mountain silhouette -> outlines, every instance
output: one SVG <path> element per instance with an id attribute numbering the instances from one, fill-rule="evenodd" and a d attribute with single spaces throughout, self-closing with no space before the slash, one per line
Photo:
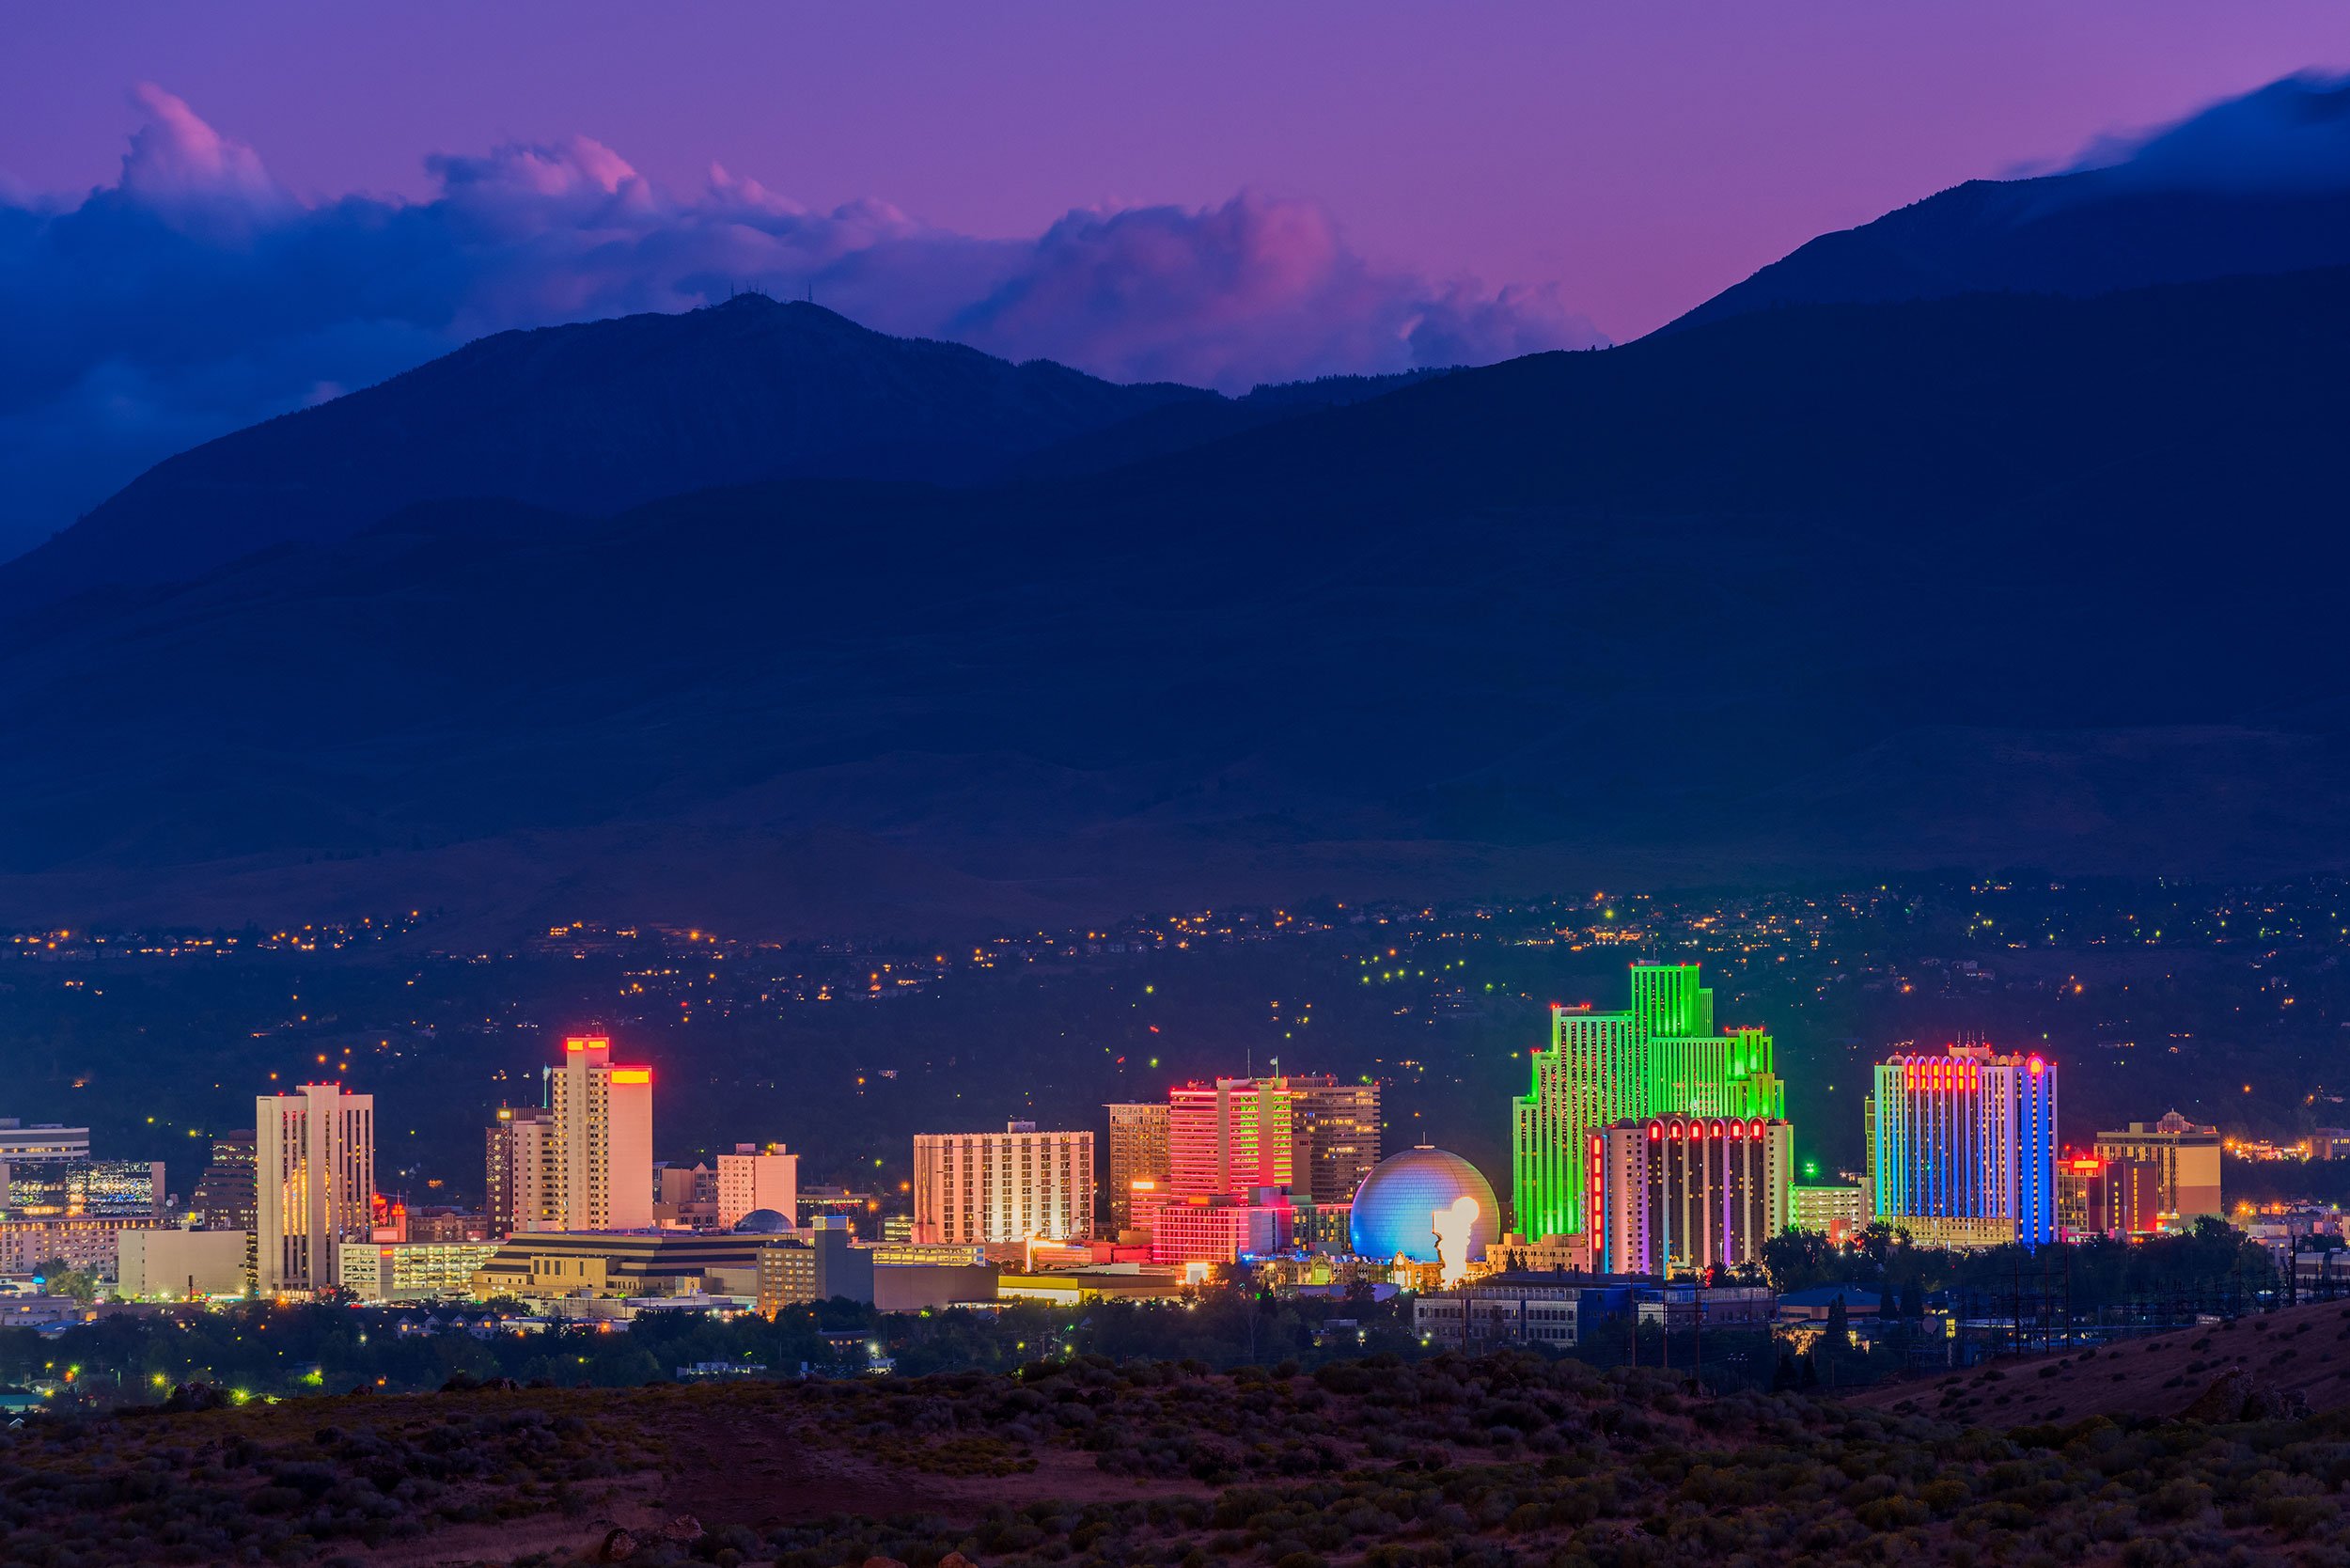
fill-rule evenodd
<path id="1" fill-rule="evenodd" d="M 1971 180 L 1850 229 L 1822 235 L 1683 315 L 1664 330 L 1679 330 L 1747 312 L 1792 305 L 1898 302 L 1994 290 L 2082 296 L 2161 284 L 2350 265 L 2350 191 L 2291 189 L 2234 191 L 2154 188 L 2127 166 L 2013 180 Z"/>
<path id="2" fill-rule="evenodd" d="M 1998 294 L 1747 312 L 1609 351 L 1529 356 L 1169 448 L 960 489 L 849 478 L 779 478 L 660 497 L 607 516 L 503 497 L 423 500 L 350 534 L 320 529 L 180 585 L 61 604 L 0 634 L 0 917 L 70 906 L 99 917 L 230 916 L 421 899 L 517 917 L 686 918 L 796 931 L 920 930 L 1252 896 L 1541 889 L 1600 871 L 1679 884 L 1960 864 L 2224 874 L 2340 865 L 2349 792 L 2333 599 L 2348 557 L 2332 453 L 2349 413 L 2350 270 L 2323 270 L 2071 297 Z"/>
<path id="3" fill-rule="evenodd" d="M 0 614 L 99 587 L 180 582 L 263 546 L 346 536 L 416 502 L 482 496 L 597 516 L 694 489 L 794 476 L 962 482 L 993 477 L 1025 455 L 1171 403 L 1222 401 L 1214 394 L 1167 384 L 1120 386 L 1042 360 L 1015 365 L 956 344 L 885 337 L 813 305 L 744 294 L 713 308 L 497 334 L 377 385 L 208 443 L 159 464 L 47 543 L 0 569 Z"/>

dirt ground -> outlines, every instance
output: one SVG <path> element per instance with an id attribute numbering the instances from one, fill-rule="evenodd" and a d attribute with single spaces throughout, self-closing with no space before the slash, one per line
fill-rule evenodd
<path id="1" fill-rule="evenodd" d="M 2334 1301 L 2060 1355 L 2005 1359 L 1928 1379 L 1881 1386 L 1846 1395 L 1847 1403 L 1875 1408 L 1910 1409 L 1992 1427 L 2076 1420 L 2096 1415 L 2181 1416 L 2225 1379 L 2235 1396 L 2261 1398 L 2288 1409 L 2297 1401 L 2312 1412 L 2350 1406 L 2350 1305 Z M 2230 1397 L 2220 1394 L 2204 1409 L 2212 1413 Z"/>

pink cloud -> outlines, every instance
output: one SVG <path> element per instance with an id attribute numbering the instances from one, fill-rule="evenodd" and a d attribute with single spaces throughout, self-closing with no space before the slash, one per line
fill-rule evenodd
<path id="1" fill-rule="evenodd" d="M 690 309 L 745 288 L 815 299 L 881 331 L 957 339 L 1014 359 L 1047 357 L 1116 380 L 1171 379 L 1239 391 L 1261 382 L 1475 362 L 1602 340 L 1547 288 L 1434 279 L 1377 265 L 1352 250 L 1330 214 L 1313 202 L 1246 192 L 1216 207 L 1073 211 L 1031 240 L 980 239 L 928 225 L 876 198 L 815 212 L 716 165 L 697 189 L 661 189 L 614 149 L 584 135 L 425 160 L 437 190 L 429 199 L 297 198 L 274 181 L 254 149 L 222 134 L 177 97 L 149 84 L 133 95 L 146 118 L 133 135 L 119 181 L 69 207 L 0 192 L 0 312 L 22 327 L 0 337 L 0 556 L 12 552 L 88 505 L 180 445 L 314 400 L 320 387 L 366 385 L 487 332 L 632 312 Z"/>

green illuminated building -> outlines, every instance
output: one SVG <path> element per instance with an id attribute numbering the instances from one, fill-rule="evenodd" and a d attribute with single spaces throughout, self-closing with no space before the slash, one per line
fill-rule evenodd
<path id="1" fill-rule="evenodd" d="M 1700 965 L 1638 964 L 1631 967 L 1631 1008 L 1620 1013 L 1553 1005 L 1551 1045 L 1532 1053 L 1530 1090 L 1514 1100 L 1513 1201 L 1517 1231 L 1530 1239 L 1586 1232 L 1588 1140 L 1594 1131 L 1623 1119 L 1672 1114 L 1784 1119 L 1784 1088 L 1773 1071 L 1773 1039 L 1758 1027 L 1716 1033 L 1711 988 L 1700 984 Z"/>

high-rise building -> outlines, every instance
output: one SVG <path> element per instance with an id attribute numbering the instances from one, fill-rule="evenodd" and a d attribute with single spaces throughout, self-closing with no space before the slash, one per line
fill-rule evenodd
<path id="1" fill-rule="evenodd" d="M 499 1239 L 522 1231 L 552 1231 L 561 1228 L 556 1199 L 556 1186 L 553 1109 L 543 1106 L 500 1106 L 485 1136 L 485 1215 L 490 1236 Z"/>
<path id="2" fill-rule="evenodd" d="M 294 1093 L 257 1098 L 257 1285 L 263 1296 L 321 1292 L 339 1284 L 340 1244 L 370 1239 L 375 1145 L 372 1096 L 347 1093 L 338 1083 L 304 1084 Z"/>
<path id="3" fill-rule="evenodd" d="M 1356 1189 L 1381 1160 L 1381 1090 L 1376 1082 L 1340 1083 L 1334 1075 L 1292 1076 L 1286 1080 L 1295 1096 L 1292 1105 L 1292 1191 L 1323 1207 L 1350 1204 Z"/>
<path id="4" fill-rule="evenodd" d="M 915 1140 L 915 1242 L 923 1243 L 1003 1245 L 1033 1239 L 1061 1241 L 1089 1239 L 1092 1233 L 1094 1181 L 1093 1135 L 1089 1132 L 1039 1132 L 1032 1121 L 1010 1121 L 1003 1133 L 918 1135 Z"/>
<path id="5" fill-rule="evenodd" d="M 1596 1266 L 1603 1273 L 1665 1277 L 1760 1262 L 1763 1243 L 1786 1231 L 1793 1142 L 1791 1125 L 1782 1120 L 1668 1116 L 1620 1121 L 1591 1134 L 1587 1147 L 1591 1179 L 1589 1223 Z"/>
<path id="6" fill-rule="evenodd" d="M 1294 1181 L 1294 1109 L 1297 1096 L 1283 1077 L 1224 1078 L 1175 1087 L 1169 1093 L 1168 1192 L 1183 1200 L 1239 1195 L 1265 1188 L 1289 1188 Z"/>
<path id="7" fill-rule="evenodd" d="M 257 1227 L 256 1131 L 248 1129 L 228 1132 L 213 1139 L 210 1161 L 196 1184 L 189 1206 L 201 1228 L 208 1231 L 253 1231 Z"/>
<path id="8" fill-rule="evenodd" d="M 1107 1210 L 1112 1235 L 1135 1226 L 1135 1200 L 1137 1190 L 1153 1198 L 1164 1190 L 1170 1175 L 1169 1155 L 1170 1105 L 1163 1102 L 1108 1104 L 1107 1180 Z"/>
<path id="9" fill-rule="evenodd" d="M 2037 1054 L 1998 1053 L 1986 1044 L 1950 1045 L 1943 1056 L 1900 1053 L 1874 1068 L 1874 1090 L 1863 1105 L 1872 1219 L 1905 1231 L 1921 1245 L 1973 1247 L 2016 1241 L 2032 1247 L 2057 1240 L 2057 1064 Z"/>
<path id="10" fill-rule="evenodd" d="M 787 1152 L 782 1143 L 735 1145 L 732 1152 L 717 1155 L 715 1220 L 721 1230 L 730 1230 L 745 1215 L 757 1210 L 772 1210 L 788 1221 L 796 1222 L 798 1200 L 797 1170 L 799 1156 Z"/>
<path id="11" fill-rule="evenodd" d="M 2110 1161 L 2146 1161 L 2157 1168 L 2157 1203 L 2161 1212 L 2187 1221 L 2198 1215 L 2224 1214 L 2220 1193 L 2222 1139 L 2217 1126 L 2197 1125 L 2174 1110 L 2152 1124 L 2133 1122 L 2126 1129 L 2096 1133 L 2093 1145 L 2094 1156 Z"/>
<path id="12" fill-rule="evenodd" d="M 1777 1121 L 1785 1118 L 1784 1088 L 1775 1074 L 1773 1038 L 1758 1027 L 1716 1031 L 1712 990 L 1700 983 L 1700 965 L 1637 964 L 1630 970 L 1631 1007 L 1622 1012 L 1598 1013 L 1588 1008 L 1552 1007 L 1550 1045 L 1531 1053 L 1529 1092 L 1514 1100 L 1513 1197 L 1517 1231 L 1532 1239 L 1582 1234 L 1589 1222 L 1588 1143 L 1592 1131 L 1620 1121 L 1674 1115 Z"/>
<path id="13" fill-rule="evenodd" d="M 562 1063 L 546 1069 L 547 1105 L 552 1113 L 554 1193 L 552 1205 L 560 1230 L 570 1232 L 650 1229 L 654 1223 L 651 1124 L 651 1074 L 648 1067 L 620 1065 L 611 1060 L 610 1041 L 603 1037 L 566 1038 Z"/>

